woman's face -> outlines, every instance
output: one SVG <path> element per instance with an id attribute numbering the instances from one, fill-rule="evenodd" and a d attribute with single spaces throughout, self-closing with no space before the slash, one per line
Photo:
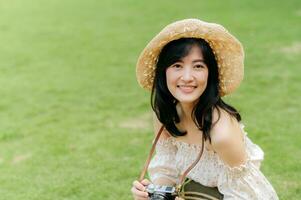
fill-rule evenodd
<path id="1" fill-rule="evenodd" d="M 167 86 L 170 92 L 180 103 L 191 104 L 195 104 L 206 88 L 207 84 L 208 74 L 208 68 L 204 61 L 203 55 L 199 47 L 193 46 L 190 51 L 188 55 L 184 57 L 179 61 L 173 64 L 166 69 L 166 74 Z"/>

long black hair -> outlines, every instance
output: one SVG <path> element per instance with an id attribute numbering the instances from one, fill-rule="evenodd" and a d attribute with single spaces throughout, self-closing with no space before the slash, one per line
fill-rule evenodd
<path id="1" fill-rule="evenodd" d="M 238 111 L 233 107 L 223 101 L 219 93 L 218 66 L 213 51 L 207 42 L 200 38 L 180 38 L 180 39 L 172 41 L 165 45 L 160 53 L 155 71 L 154 82 L 151 93 L 151 106 L 158 119 L 165 127 L 170 134 L 175 137 L 179 136 L 183 136 L 187 134 L 187 131 L 182 132 L 178 130 L 175 124 L 181 122 L 176 109 L 177 101 L 167 88 L 166 75 L 166 69 L 173 64 L 189 54 L 191 48 L 195 46 L 199 47 L 203 55 L 204 61 L 208 68 L 208 77 L 206 89 L 199 98 L 199 99 L 192 111 L 191 116 L 198 129 L 202 131 L 205 140 L 209 139 L 210 143 L 211 143 L 210 131 L 212 126 L 212 117 L 214 108 L 216 108 L 218 112 L 218 120 L 220 117 L 220 109 L 224 110 L 237 119 L 237 121 L 241 121 L 241 117 Z"/>

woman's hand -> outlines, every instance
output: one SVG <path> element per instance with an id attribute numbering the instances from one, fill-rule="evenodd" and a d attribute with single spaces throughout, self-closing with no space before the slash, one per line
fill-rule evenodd
<path id="1" fill-rule="evenodd" d="M 136 180 L 133 183 L 133 187 L 131 189 L 132 195 L 133 193 L 134 200 L 148 200 L 148 193 L 146 191 L 146 186 L 150 184 L 151 182 L 147 179 L 145 179 L 140 182 Z"/>

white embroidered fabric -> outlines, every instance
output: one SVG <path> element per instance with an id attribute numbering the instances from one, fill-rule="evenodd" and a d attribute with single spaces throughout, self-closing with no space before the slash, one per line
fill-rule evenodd
<path id="1" fill-rule="evenodd" d="M 244 140 L 248 157 L 245 164 L 235 167 L 231 167 L 222 161 L 216 153 L 205 148 L 202 157 L 198 163 L 190 172 L 187 177 L 206 186 L 213 187 L 218 187 L 218 189 L 224 196 L 225 200 L 243 199 L 248 200 L 262 199 L 263 200 L 278 200 L 278 196 L 272 186 L 260 170 L 260 164 L 264 157 L 264 153 L 260 147 L 252 142 L 247 135 L 247 132 L 245 132 L 243 123 L 239 123 L 244 135 Z M 195 144 L 189 144 L 184 142 L 178 141 L 173 137 L 169 137 L 168 139 L 159 139 L 156 148 L 156 152 L 149 165 L 148 170 L 149 177 L 152 182 L 159 177 L 165 177 L 176 183 L 179 183 L 179 177 L 194 161 L 197 157 L 201 149 L 201 145 Z"/>

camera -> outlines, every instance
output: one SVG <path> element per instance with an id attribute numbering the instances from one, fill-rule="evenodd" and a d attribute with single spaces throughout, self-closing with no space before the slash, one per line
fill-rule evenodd
<path id="1" fill-rule="evenodd" d="M 147 191 L 149 195 L 149 199 L 152 200 L 174 200 L 176 196 L 176 188 L 171 186 L 163 186 L 151 184 L 147 186 L 146 191 Z"/>

